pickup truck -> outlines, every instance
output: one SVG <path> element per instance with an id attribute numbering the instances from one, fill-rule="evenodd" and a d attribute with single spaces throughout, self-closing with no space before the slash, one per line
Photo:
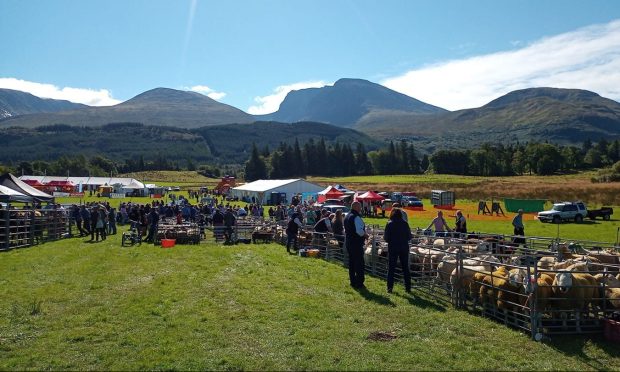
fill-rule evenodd
<path id="1" fill-rule="evenodd" d="M 602 219 L 607 221 L 610 220 L 610 217 L 613 213 L 613 208 L 609 207 L 602 207 L 601 209 L 589 210 L 588 209 L 587 217 L 592 220 L 594 220 L 598 217 L 602 217 Z"/>
<path id="2" fill-rule="evenodd" d="M 572 203 L 574 202 L 565 202 L 561 203 L 555 203 L 552 209 L 548 211 L 538 212 L 538 219 L 542 222 L 547 222 L 560 223 L 563 221 L 569 221 L 582 222 L 584 218 L 589 214 L 584 203 L 580 202 Z"/>

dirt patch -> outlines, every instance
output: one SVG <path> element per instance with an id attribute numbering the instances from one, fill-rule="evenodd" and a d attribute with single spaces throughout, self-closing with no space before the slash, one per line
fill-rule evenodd
<path id="1" fill-rule="evenodd" d="M 374 341 L 378 341 L 387 342 L 392 341 L 398 338 L 398 336 L 393 332 L 374 331 L 376 332 L 371 332 L 367 338 L 368 339 Z"/>

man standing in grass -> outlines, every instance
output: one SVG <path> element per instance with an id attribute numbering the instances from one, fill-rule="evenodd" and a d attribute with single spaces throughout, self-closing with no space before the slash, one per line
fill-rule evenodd
<path id="1" fill-rule="evenodd" d="M 524 233 L 523 214 L 524 213 L 523 209 L 519 209 L 517 214 L 514 218 L 513 217 L 512 224 L 514 228 L 514 235 L 517 236 L 524 236 Z M 525 243 L 525 239 L 523 238 L 519 238 L 515 237 L 514 239 L 514 243 L 520 244 L 524 244 Z"/>
<path id="2" fill-rule="evenodd" d="M 364 269 L 365 265 L 364 260 L 364 241 L 368 236 L 365 231 L 365 226 L 361 216 L 361 204 L 356 201 L 351 206 L 351 211 L 346 217 L 344 222 L 345 232 L 345 244 L 349 257 L 349 272 L 350 284 L 353 288 L 360 289 L 365 289 L 364 282 Z"/>

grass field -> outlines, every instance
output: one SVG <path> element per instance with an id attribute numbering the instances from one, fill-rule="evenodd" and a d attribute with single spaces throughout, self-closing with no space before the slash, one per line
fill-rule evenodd
<path id="1" fill-rule="evenodd" d="M 101 243 L 89 243 L 77 238 L 50 243 L 35 247 L 2 253 L 0 287 L 0 370 L 44 369 L 115 370 L 155 369 L 176 370 L 192 369 L 345 370 L 417 370 L 440 369 L 477 370 L 581 370 L 620 369 L 620 348 L 597 337 L 561 337 L 542 343 L 532 342 L 529 337 L 495 322 L 419 297 L 410 297 L 398 286 L 392 295 L 385 294 L 385 283 L 378 279 L 367 279 L 368 292 L 357 292 L 348 287 L 346 268 L 319 260 L 290 256 L 278 245 L 243 245 L 226 247 L 212 243 L 163 249 L 149 245 L 121 249 L 118 234 Z M 370 336 L 378 332 L 394 336 L 392 341 L 377 341 Z"/>
<path id="2" fill-rule="evenodd" d="M 545 199 L 553 201 L 582 200 L 592 205 L 620 205 L 620 183 L 592 183 L 590 179 L 596 173 L 592 172 L 582 172 L 573 174 L 545 176 L 485 177 L 481 177 L 446 175 L 410 175 L 325 178 L 308 178 L 312 181 L 325 185 L 342 184 L 354 190 L 403 191 L 410 191 L 415 192 L 422 197 L 430 197 L 431 190 L 438 189 L 454 191 L 458 199 L 472 200 L 513 198 L 534 199 Z"/>

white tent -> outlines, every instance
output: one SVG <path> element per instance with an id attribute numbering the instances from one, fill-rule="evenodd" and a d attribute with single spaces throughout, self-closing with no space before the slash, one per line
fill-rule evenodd
<path id="1" fill-rule="evenodd" d="M 256 202 L 262 204 L 268 204 L 271 200 L 272 193 L 277 193 L 284 194 L 284 198 L 288 204 L 291 202 L 293 196 L 300 194 L 317 193 L 325 189 L 318 185 L 314 184 L 302 179 L 289 179 L 285 180 L 259 180 L 236 187 L 231 189 L 231 196 Z"/>

